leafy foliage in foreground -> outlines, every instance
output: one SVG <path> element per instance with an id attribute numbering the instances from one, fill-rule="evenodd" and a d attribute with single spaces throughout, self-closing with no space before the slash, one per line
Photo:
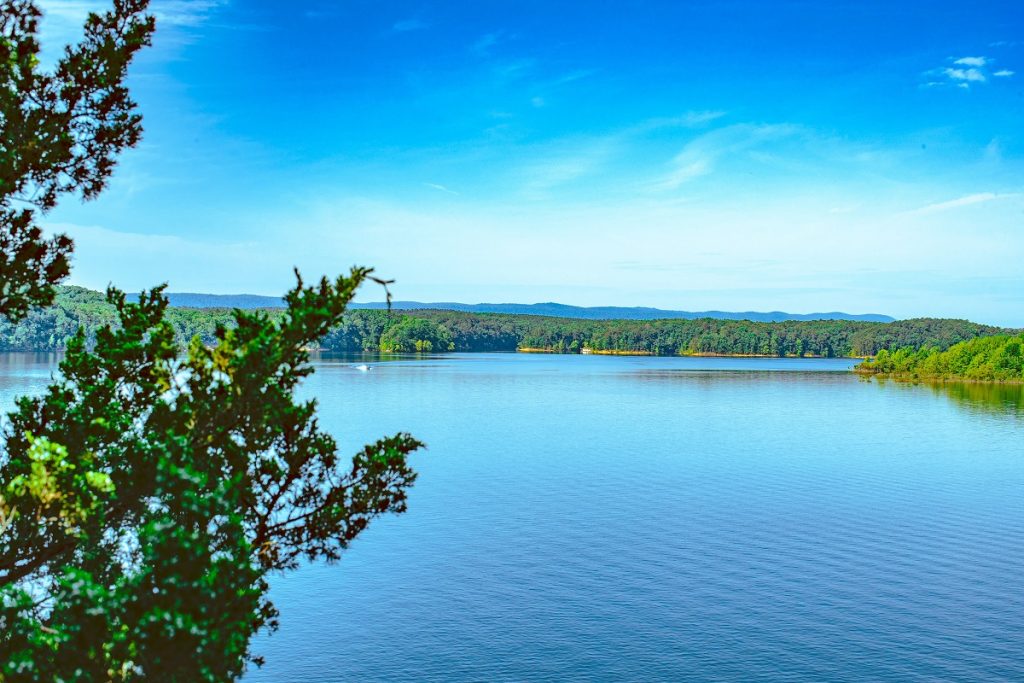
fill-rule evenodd
<path id="1" fill-rule="evenodd" d="M 334 439 L 318 427 L 315 402 L 295 402 L 296 384 L 311 372 L 307 349 L 341 321 L 346 305 L 371 271 L 355 268 L 349 276 L 290 291 L 287 311 L 272 317 L 261 311 L 233 313 L 233 327 L 218 326 L 212 347 L 195 340 L 182 357 L 160 290 L 143 295 L 135 305 L 114 289 L 106 295 L 117 314 L 117 327 L 99 327 L 92 349 L 83 330 L 71 338 L 59 378 L 42 398 L 21 398 L 6 434 L 7 445 L 0 466 L 0 681 L 107 680 L 222 681 L 241 675 L 253 633 L 276 625 L 274 608 L 267 599 L 267 572 L 294 569 L 301 558 L 335 560 L 376 515 L 405 511 L 407 490 L 415 479 L 406 457 L 422 445 L 406 433 L 382 439 L 346 461 L 339 459 Z"/>
<path id="2" fill-rule="evenodd" d="M 63 234 L 46 240 L 35 223 L 36 211 L 52 210 L 61 194 L 76 193 L 88 200 L 100 194 L 114 167 L 117 153 L 138 143 L 142 123 L 123 83 L 133 55 L 148 43 L 154 28 L 153 18 L 144 14 L 149 0 L 115 0 L 109 13 L 89 15 L 81 43 L 68 47 L 52 72 L 39 69 L 38 23 L 42 13 L 32 0 L 1 0 L 0 5 L 0 311 L 12 318 L 22 318 L 31 307 L 51 303 L 54 295 L 53 286 L 68 275 L 72 241 Z"/>
<path id="3" fill-rule="evenodd" d="M 960 320 L 918 319 L 884 323 L 827 320 L 769 323 L 712 319 L 686 320 L 590 320 L 502 314 L 482 314 L 435 310 L 418 310 L 401 313 L 372 310 L 352 310 L 318 343 L 321 350 L 347 352 L 380 352 L 511 351 L 524 348 L 574 354 L 582 351 L 644 353 L 659 355 L 719 354 L 832 357 L 873 355 L 883 349 L 934 347 L 944 349 L 960 341 L 1006 332 L 1001 329 Z M 90 332 L 115 320 L 115 311 L 99 293 L 76 287 L 61 287 L 53 307 L 34 311 L 18 324 L 0 321 L 0 350 L 50 351 L 63 348 L 81 324 Z M 221 309 L 168 308 L 165 318 L 183 344 L 197 335 L 204 343 L 213 344 L 217 324 L 233 325 L 232 311 Z M 265 309 L 264 314 L 271 318 L 282 315 L 280 309 Z"/>
<path id="4" fill-rule="evenodd" d="M 857 371 L 863 373 L 913 379 L 962 379 L 979 381 L 1018 382 L 1024 381 L 1024 335 L 1001 335 L 969 340 L 955 344 L 945 350 L 937 348 L 904 348 L 893 351 L 882 350 L 872 359 L 867 360 L 857 366 Z"/>
<path id="5" fill-rule="evenodd" d="M 160 289 L 141 295 L 136 304 L 112 288 L 105 297 L 78 288 L 63 290 L 58 304 L 43 312 L 32 308 L 53 302 L 56 283 L 67 275 L 72 244 L 66 236 L 44 239 L 34 220 L 68 193 L 90 200 L 102 191 L 120 151 L 137 143 L 142 127 L 123 83 L 132 55 L 148 43 L 155 21 L 145 13 L 149 0 L 112 0 L 110 12 L 88 15 L 82 42 L 67 48 L 52 73 L 39 69 L 38 5 L 31 0 L 0 0 L 0 311 L 12 345 L 68 349 L 57 378 L 42 397 L 20 399 L 4 430 L 4 448 L 0 453 L 0 681 L 226 681 L 242 675 L 254 633 L 276 626 L 276 612 L 267 598 L 267 573 L 294 569 L 301 559 L 333 561 L 376 515 L 405 511 L 407 491 L 415 479 L 406 457 L 422 444 L 404 433 L 379 440 L 347 460 L 338 457 L 335 441 L 318 427 L 315 403 L 294 400 L 296 385 L 311 372 L 306 350 L 339 325 L 356 289 L 366 280 L 382 282 L 360 267 L 345 277 L 290 291 L 285 311 L 208 314 L 196 323 L 201 339 L 173 325 Z"/>

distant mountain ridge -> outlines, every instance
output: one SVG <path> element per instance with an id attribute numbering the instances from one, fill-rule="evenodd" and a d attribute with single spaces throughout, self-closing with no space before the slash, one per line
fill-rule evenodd
<path id="1" fill-rule="evenodd" d="M 850 314 L 842 312 L 828 312 L 797 314 L 778 311 L 765 312 L 691 311 L 669 310 L 645 307 L 581 307 L 550 302 L 531 304 L 465 304 L 453 302 L 426 303 L 411 301 L 394 301 L 391 307 L 396 310 L 449 310 L 474 313 L 497 313 L 597 320 L 624 320 L 693 319 L 706 318 L 768 322 L 819 320 L 842 320 L 876 322 L 893 322 L 895 318 L 880 314 Z M 185 308 L 279 308 L 284 306 L 283 298 L 244 294 L 236 295 L 224 295 L 189 293 L 167 293 L 170 305 Z M 387 305 L 382 302 L 350 304 L 351 309 L 384 309 Z"/>

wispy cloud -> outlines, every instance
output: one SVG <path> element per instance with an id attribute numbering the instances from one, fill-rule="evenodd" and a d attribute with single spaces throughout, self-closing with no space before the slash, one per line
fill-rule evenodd
<path id="1" fill-rule="evenodd" d="M 227 0 L 155 0 L 151 5 L 150 11 L 156 16 L 158 22 L 164 26 L 196 26 L 205 21 L 214 10 L 227 4 Z M 52 19 L 62 23 L 71 23 L 79 27 L 90 12 L 98 13 L 108 10 L 112 4 L 107 0 L 41 0 L 40 5 L 46 19 Z"/>
<path id="2" fill-rule="evenodd" d="M 458 196 L 460 193 L 440 184 L 427 182 L 425 182 L 422 184 L 426 187 L 442 192 Z"/>
<path id="3" fill-rule="evenodd" d="M 43 63 L 55 62 L 64 45 L 78 40 L 82 35 L 84 22 L 89 13 L 100 13 L 108 10 L 112 4 L 109 0 L 41 0 L 39 4 L 44 16 L 41 26 L 41 42 L 44 50 Z M 217 10 L 228 4 L 228 0 L 155 0 L 150 7 L 150 11 L 157 19 L 159 41 L 165 42 L 170 35 L 177 42 L 182 42 L 184 30 L 196 28 L 208 21 Z"/>
<path id="4" fill-rule="evenodd" d="M 954 64 L 972 67 L 984 67 L 989 61 L 986 57 L 982 57 L 964 57 L 954 60 Z"/>
<path id="5" fill-rule="evenodd" d="M 700 128 L 725 116 L 727 112 L 715 110 L 706 110 L 704 111 L 690 111 L 678 116 L 666 117 L 656 117 L 644 120 L 626 130 L 627 134 L 643 134 L 666 129 L 689 128 Z"/>
<path id="6" fill-rule="evenodd" d="M 552 190 L 559 190 L 586 177 L 591 181 L 602 174 L 621 151 L 623 140 L 619 135 L 611 134 L 604 136 L 567 138 L 526 150 L 527 156 L 513 173 L 512 183 L 519 186 L 521 195 L 527 200 L 536 201 L 552 199 Z"/>
<path id="7" fill-rule="evenodd" d="M 422 30 L 429 28 L 430 25 L 416 18 L 399 21 L 393 24 L 392 31 L 396 33 L 401 33 Z"/>
<path id="8" fill-rule="evenodd" d="M 674 162 L 675 168 L 666 175 L 656 184 L 655 189 L 662 190 L 672 190 L 691 180 L 710 174 L 712 171 L 714 156 L 707 156 L 690 160 L 692 153 L 682 153 Z"/>
<path id="9" fill-rule="evenodd" d="M 905 213 L 916 215 L 935 213 L 1000 199 L 1016 197 L 1020 196 L 1020 193 L 1005 193 L 1001 194 L 990 192 L 985 192 L 968 195 L 951 200 L 927 205 Z"/>
<path id="10" fill-rule="evenodd" d="M 598 72 L 594 69 L 577 69 L 554 79 L 547 85 L 552 86 L 557 86 L 570 83 L 587 78 Z"/>
<path id="11" fill-rule="evenodd" d="M 534 69 L 537 64 L 537 60 L 532 58 L 523 58 L 495 65 L 493 69 L 494 76 L 502 81 L 513 81 L 524 77 Z"/>
<path id="12" fill-rule="evenodd" d="M 987 80 L 985 74 L 978 69 L 974 68 L 965 69 L 953 68 L 947 68 L 942 72 L 952 80 L 956 81 L 977 82 L 984 82 Z"/>
<path id="13" fill-rule="evenodd" d="M 553 100 L 557 97 L 558 91 L 564 87 L 581 80 L 588 78 L 598 71 L 591 69 L 578 69 L 556 77 L 545 80 L 539 80 L 531 79 L 530 88 L 535 94 L 530 99 L 531 105 L 537 109 L 548 105 L 549 97 Z M 510 71 L 506 69 L 499 72 L 501 79 L 509 81 L 514 80 L 519 77 L 527 75 L 525 69 L 514 69 Z M 536 64 L 534 60 L 523 60 L 524 66 L 532 70 Z"/>
<path id="14" fill-rule="evenodd" d="M 639 121 L 632 125 L 591 135 L 572 135 L 533 145 L 524 145 L 512 152 L 503 149 L 500 166 L 508 169 L 506 186 L 530 201 L 549 200 L 565 192 L 592 191 L 599 186 L 612 193 L 633 193 L 651 188 L 650 170 L 655 159 L 662 160 L 667 140 L 683 140 L 694 135 L 691 129 L 698 129 L 726 115 L 720 111 L 693 111 L 674 117 L 656 117 Z M 672 169 L 671 178 L 667 177 L 661 181 L 677 185 L 712 171 L 711 164 L 701 159 L 693 159 L 689 165 L 681 164 Z M 536 96 L 531 103 L 536 107 L 548 106 L 545 99 Z M 506 117 L 512 115 L 493 111 L 491 117 Z"/>
<path id="15" fill-rule="evenodd" d="M 152 10 L 156 17 L 158 22 L 162 21 L 164 26 L 197 26 L 206 21 L 215 10 L 227 4 L 227 0 L 159 0 L 152 4 Z"/>
<path id="16" fill-rule="evenodd" d="M 991 66 L 995 60 L 985 56 L 966 56 L 958 58 L 950 58 L 951 66 L 934 69 L 924 73 L 926 80 L 921 86 L 927 88 L 939 88 L 945 86 L 954 87 L 968 91 L 972 86 L 987 83 L 991 77 L 1007 78 L 1015 74 L 1010 69 L 1001 69 L 992 73 Z"/>
<path id="17" fill-rule="evenodd" d="M 679 125 L 690 127 L 697 127 L 711 122 L 725 116 L 726 112 L 722 111 L 691 111 L 676 119 Z"/>
<path id="18" fill-rule="evenodd" d="M 509 39 L 510 36 L 503 30 L 489 32 L 479 37 L 470 47 L 470 51 L 480 56 L 489 56 L 494 48 L 501 43 Z"/>
<path id="19" fill-rule="evenodd" d="M 783 124 L 767 125 L 738 124 L 717 129 L 705 134 L 690 142 L 671 161 L 669 170 L 653 183 L 652 189 L 659 191 L 675 190 L 687 182 L 712 173 L 717 162 L 724 157 L 748 151 L 761 144 L 790 136 L 796 132 L 796 127 Z"/>

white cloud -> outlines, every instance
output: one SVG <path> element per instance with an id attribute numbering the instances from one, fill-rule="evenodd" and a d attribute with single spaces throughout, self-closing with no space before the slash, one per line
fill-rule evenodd
<path id="1" fill-rule="evenodd" d="M 923 73 L 924 81 L 920 87 L 925 88 L 933 88 L 945 86 L 968 90 L 973 86 L 989 82 L 991 78 L 1006 78 L 1014 75 L 1014 71 L 1004 68 L 994 71 L 992 65 L 996 60 L 983 56 L 966 56 L 950 60 L 953 66 L 941 67 Z"/>
<path id="2" fill-rule="evenodd" d="M 424 182 L 423 185 L 432 189 L 447 193 L 454 195 L 459 195 L 460 193 L 456 191 L 452 190 L 445 186 L 437 183 Z"/>
<path id="3" fill-rule="evenodd" d="M 988 63 L 988 59 L 984 57 L 962 57 L 954 61 L 954 64 L 975 67 L 983 67 Z"/>
<path id="4" fill-rule="evenodd" d="M 712 171 L 713 159 L 711 155 L 701 158 L 691 159 L 693 153 L 684 153 L 676 158 L 675 163 L 676 168 L 664 177 L 654 188 L 661 190 L 670 190 L 675 189 L 691 180 L 710 174 Z"/>
<path id="5" fill-rule="evenodd" d="M 679 116 L 669 117 L 658 117 L 647 119 L 627 129 L 627 134 L 644 134 L 664 129 L 681 128 L 698 128 L 726 116 L 726 112 L 717 110 L 697 110 L 687 112 Z"/>
<path id="6" fill-rule="evenodd" d="M 988 209 L 984 228 L 964 221 L 970 218 L 953 211 L 925 216 L 895 215 L 891 208 L 905 199 L 906 187 L 886 192 L 883 184 L 858 211 L 829 213 L 829 207 L 855 206 L 862 199 L 860 190 L 828 191 L 827 184 L 819 190 L 781 191 L 751 200 L 740 190 L 723 202 L 657 200 L 641 197 L 606 200 L 597 194 L 577 202 L 539 205 L 512 200 L 502 204 L 466 202 L 431 205 L 422 202 L 318 197 L 315 212 L 289 210 L 287 217 L 269 216 L 275 226 L 287 226 L 285 233 L 268 235 L 258 249 L 278 264 L 254 273 L 211 246 L 211 251 L 250 280 L 226 285 L 210 274 L 207 286 L 191 285 L 194 291 L 281 293 L 288 284 L 289 265 L 295 263 L 308 275 L 336 272 L 340 264 L 365 263 L 398 280 L 395 297 L 420 300 L 558 301 L 583 305 L 649 305 L 663 308 L 801 310 L 876 310 L 897 315 L 945 314 L 997 323 L 1002 317 L 1020 322 L 1020 299 L 1000 305 L 992 297 L 1020 290 L 1018 206 L 1008 201 Z M 979 298 L 977 288 L 960 297 L 945 296 L 952 280 L 962 277 L 1012 278 Z M 876 272 L 865 278 L 863 250 L 849 249 L 851 235 L 885 234 L 887 248 L 873 251 L 870 266 Z M 486 245 L 473 240 L 483 229 L 488 234 Z M 896 309 L 893 292 L 907 297 Z M 624 262 L 647 270 L 642 277 Z M 174 268 L 190 268 L 190 263 L 175 261 Z M 379 299 L 377 292 L 367 292 L 367 299 Z M 175 275 L 173 286 L 184 280 Z"/>
<path id="7" fill-rule="evenodd" d="M 978 69 L 974 68 L 965 69 L 947 68 L 943 72 L 951 79 L 955 81 L 980 82 L 984 82 L 987 80 L 985 74 Z"/>
<path id="8" fill-rule="evenodd" d="M 195 26 L 205 21 L 214 10 L 226 4 L 226 0 L 156 0 L 151 4 L 150 11 L 157 19 L 159 26 Z M 113 4 L 108 0 L 41 0 L 39 4 L 45 18 L 75 25 L 79 30 L 89 12 L 98 13 L 108 10 Z"/>
<path id="9" fill-rule="evenodd" d="M 598 139 L 590 142 L 579 142 L 574 146 L 564 146 L 548 151 L 547 155 L 530 162 L 520 169 L 519 174 L 525 182 L 522 186 L 523 195 L 529 200 L 544 200 L 550 198 L 550 191 L 558 187 L 575 181 L 585 176 L 599 172 L 612 154 L 614 141 Z"/>
<path id="10" fill-rule="evenodd" d="M 1010 198 L 1020 196 L 1019 193 L 1007 193 L 999 194 L 991 192 L 985 192 L 968 195 L 952 200 L 927 205 L 906 213 L 913 214 L 927 214 L 941 212 L 966 206 L 992 201 L 997 199 Z"/>
<path id="11" fill-rule="evenodd" d="M 725 115 L 725 111 L 691 111 L 677 119 L 681 125 L 694 127 L 709 123 L 720 118 Z"/>
<path id="12" fill-rule="evenodd" d="M 169 26 L 196 26 L 207 20 L 212 12 L 226 4 L 226 0 L 159 0 L 152 3 L 152 11 L 157 19 L 158 25 Z"/>
<path id="13" fill-rule="evenodd" d="M 796 131 L 795 127 L 787 125 L 762 125 L 738 124 L 717 129 L 700 136 L 686 145 L 681 152 L 674 157 L 671 163 L 672 169 L 652 185 L 653 189 L 660 191 L 673 190 L 692 180 L 712 173 L 716 162 L 722 157 L 748 151 L 764 142 L 778 140 L 791 135 Z"/>

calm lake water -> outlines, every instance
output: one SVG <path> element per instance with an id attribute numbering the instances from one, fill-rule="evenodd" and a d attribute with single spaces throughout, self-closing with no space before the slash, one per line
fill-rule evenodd
<path id="1" fill-rule="evenodd" d="M 457 355 L 385 362 L 323 359 L 304 390 L 321 401 L 322 420 L 348 452 L 386 433 L 408 430 L 430 446 L 413 460 L 420 474 L 405 515 L 375 521 L 337 566 L 311 565 L 272 582 L 283 628 L 255 644 L 268 663 L 245 678 L 247 682 L 378 681 L 1023 680 L 1024 670 L 1024 406 L 1020 387 L 921 386 L 860 380 L 847 360 L 690 359 L 496 354 Z M 41 390 L 54 359 L 11 355 L 0 363 L 0 400 L 8 407 L 14 394 Z"/>

